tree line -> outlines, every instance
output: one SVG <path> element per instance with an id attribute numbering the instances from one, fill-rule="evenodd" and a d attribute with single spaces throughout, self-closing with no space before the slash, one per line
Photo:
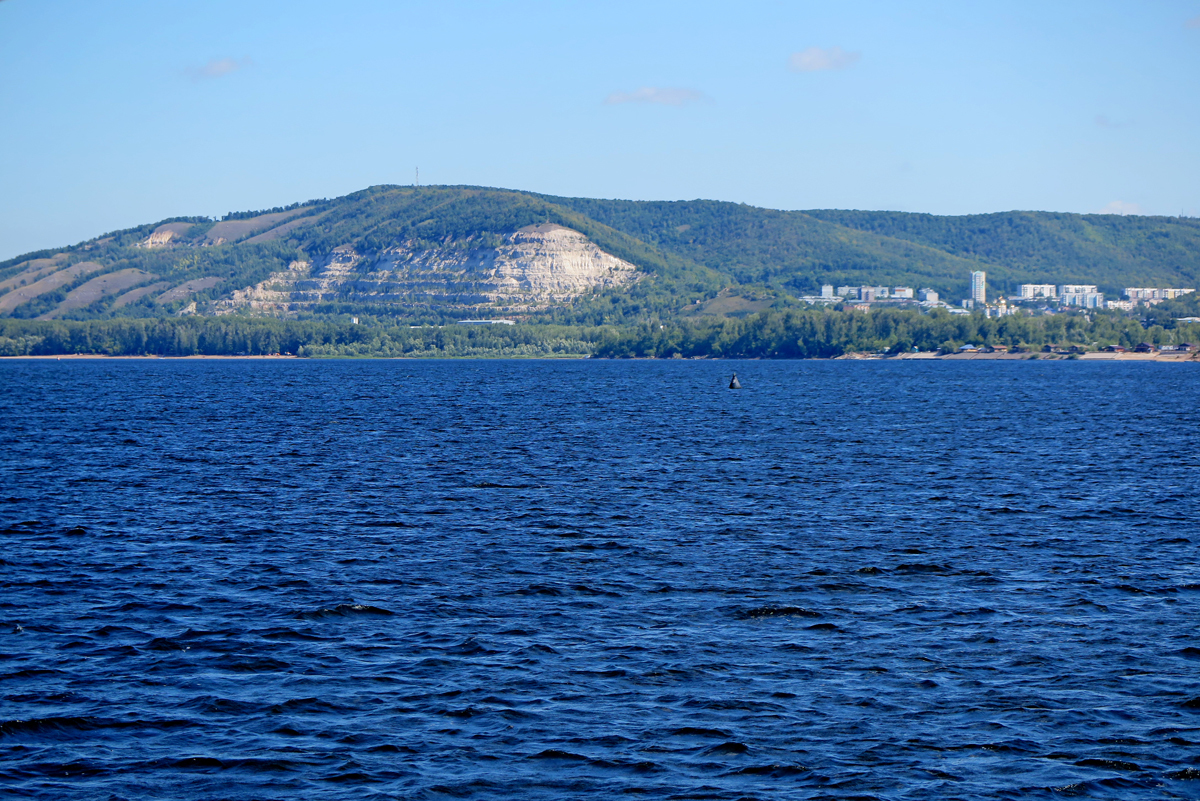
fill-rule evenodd
<path id="1" fill-rule="evenodd" d="M 1011 316 L 988 319 L 981 314 L 952 315 L 940 309 L 928 314 L 885 308 L 868 312 L 827 309 L 801 309 L 766 312 L 739 319 L 705 318 L 671 322 L 655 318 L 634 326 L 548 324 L 411 326 L 384 319 L 365 319 L 361 326 L 346 320 L 288 320 L 231 316 L 71 321 L 0 320 L 0 356 L 85 354 L 181 356 L 290 354 L 311 357 L 357 357 L 576 356 L 660 358 L 693 357 L 738 358 L 830 358 L 853 352 L 953 351 L 964 345 L 1002 345 L 1034 351 L 1075 346 L 1090 351 L 1117 344 L 1131 349 L 1144 341 L 1159 347 L 1184 343 L 1200 344 L 1200 323 L 1142 324 L 1135 319 L 1112 313 Z"/>
<path id="2" fill-rule="evenodd" d="M 221 356 L 286 354 L 311 357 L 362 357 L 571 356 L 590 355 L 603 332 L 595 327 L 543 325 L 460 325 L 411 327 L 373 320 L 361 325 L 343 321 L 227 317 L 160 319 L 115 319 L 76 321 L 43 321 L 0 319 L 0 356 L 43 356 L 81 354 L 124 356 Z"/>
<path id="3" fill-rule="evenodd" d="M 1033 351 L 1074 346 L 1093 351 L 1113 344 L 1131 348 L 1143 342 L 1158 346 L 1200 342 L 1200 324 L 1183 324 L 1170 328 L 1157 324 L 1145 328 L 1136 319 L 1108 313 L 1030 316 L 1016 315 L 989 319 L 981 314 L 953 315 L 941 309 L 925 315 L 915 311 L 884 309 L 871 311 L 801 310 L 767 312 L 741 319 L 709 319 L 643 325 L 606 332 L 595 350 L 595 356 L 615 358 L 628 357 L 652 358 L 693 357 L 754 358 L 830 358 L 853 352 L 954 351 L 964 345 L 1001 345 Z"/>

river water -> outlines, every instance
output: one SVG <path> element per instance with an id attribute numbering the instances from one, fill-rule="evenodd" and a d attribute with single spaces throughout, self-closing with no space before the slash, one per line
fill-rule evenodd
<path id="1" fill-rule="evenodd" d="M 1059 362 L 31 361 L 0 362 L 0 783 L 12 797 L 94 799 L 192 798 L 765 799 L 1196 798 L 1200 793 L 1200 432 L 1196 417 L 1200 372 L 1193 365 Z M 745 389 L 726 390 L 733 369 Z"/>

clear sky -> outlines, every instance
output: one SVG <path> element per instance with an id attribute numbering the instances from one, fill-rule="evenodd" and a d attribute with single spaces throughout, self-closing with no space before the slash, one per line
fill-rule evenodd
<path id="1" fill-rule="evenodd" d="M 411 183 L 418 166 L 422 184 L 475 184 L 576 196 L 658 199 L 712 198 L 772 207 L 890 209 L 955 214 L 1021 209 L 1200 215 L 1200 0 L 936 2 L 775 1 L 433 2 L 366 0 L 2 0 L 0 9 L 0 259 L 175 215 L 214 215 L 348 193 L 377 183 Z"/>

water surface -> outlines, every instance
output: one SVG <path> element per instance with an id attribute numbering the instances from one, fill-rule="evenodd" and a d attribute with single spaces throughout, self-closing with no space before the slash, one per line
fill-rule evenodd
<path id="1" fill-rule="evenodd" d="M 0 361 L 0 783 L 17 798 L 658 798 L 717 799 L 1193 798 L 1200 794 L 1200 575 L 1197 570 L 1199 371 L 1186 364 L 1023 362 Z M 724 389 L 734 368 L 746 389 Z"/>

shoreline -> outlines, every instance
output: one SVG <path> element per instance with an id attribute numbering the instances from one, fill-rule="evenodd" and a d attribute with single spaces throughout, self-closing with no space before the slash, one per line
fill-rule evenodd
<path id="1" fill-rule="evenodd" d="M 220 355 L 205 355 L 201 354 L 185 356 L 130 355 L 88 354 L 60 354 L 56 355 L 40 355 L 0 356 L 0 360 L 13 359 L 45 360 L 110 359 L 139 360 L 199 360 L 203 359 L 272 360 L 293 360 L 301 358 L 293 355 L 250 355 L 242 356 Z"/>
<path id="2" fill-rule="evenodd" d="M 1097 352 L 1078 354 L 1054 354 L 960 353 L 941 355 L 926 353 L 906 353 L 890 356 L 865 353 L 852 353 L 830 358 L 791 359 L 733 358 L 716 357 L 664 358 L 597 359 L 605 361 L 1076 361 L 1099 362 L 1200 362 L 1200 352 L 1188 353 L 1117 353 Z M 333 356 L 300 357 L 293 355 L 211 355 L 198 354 L 185 356 L 81 354 L 0 356 L 0 361 L 13 360 L 152 360 L 171 361 L 202 360 L 297 360 L 313 361 L 334 360 L 464 360 L 487 359 L 540 360 L 565 360 L 576 361 L 594 358 L 586 355 L 544 356 L 347 356 L 343 357 Z"/>
<path id="3" fill-rule="evenodd" d="M 1192 352 L 1116 353 L 1104 352 L 1089 352 L 1078 354 L 1036 353 L 960 353 L 942 355 L 926 354 L 899 354 L 893 357 L 882 357 L 892 360 L 912 360 L 963 361 L 986 360 L 1025 361 L 1137 361 L 1182 362 L 1200 360 L 1200 353 Z"/>

